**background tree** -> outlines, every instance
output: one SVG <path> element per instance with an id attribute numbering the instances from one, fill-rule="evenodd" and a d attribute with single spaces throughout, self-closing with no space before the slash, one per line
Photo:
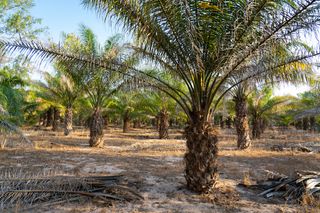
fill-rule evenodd
<path id="1" fill-rule="evenodd" d="M 318 117 L 320 113 L 319 93 L 319 89 L 317 84 L 316 86 L 309 91 L 300 94 L 295 106 L 294 107 L 290 112 L 291 117 L 298 128 L 300 127 L 300 122 L 301 124 L 302 129 L 306 130 L 310 129 L 311 131 L 315 131 L 317 128 L 317 122 L 318 124 L 316 117 Z"/>
<path id="2" fill-rule="evenodd" d="M 248 86 L 244 83 L 237 86 L 234 90 L 233 99 L 235 107 L 235 126 L 237 134 L 237 145 L 238 149 L 246 149 L 250 147 L 251 146 L 250 131 L 249 120 L 247 102 L 247 97 L 248 95 L 246 90 Z"/>
<path id="3" fill-rule="evenodd" d="M 140 95 L 140 100 L 139 107 L 143 114 L 146 114 L 154 118 L 156 128 L 159 133 L 159 139 L 165 139 L 169 137 L 169 133 L 170 119 L 175 119 L 176 115 L 176 110 L 174 101 L 164 93 L 154 90 L 145 90 Z"/>
<path id="4" fill-rule="evenodd" d="M 12 37 L 12 36 L 20 38 L 35 38 L 36 35 L 45 30 L 46 29 L 39 26 L 41 23 L 41 19 L 34 18 L 30 15 L 29 11 L 33 5 L 33 0 L 13 0 L 15 1 L 7 0 L 0 0 L 0 35 L 3 36 Z"/>
<path id="5" fill-rule="evenodd" d="M 123 133 L 127 133 L 129 131 L 130 127 L 130 123 L 131 123 L 135 108 L 136 104 L 136 95 L 138 95 L 134 92 L 124 91 L 120 92 L 118 92 L 113 98 L 111 103 L 110 104 L 109 108 L 116 114 L 120 117 L 122 121 L 122 125 Z"/>
<path id="6" fill-rule="evenodd" d="M 283 96 L 273 97 L 272 89 L 269 87 L 264 87 L 261 89 L 256 89 L 253 93 L 252 92 L 248 101 L 249 105 L 249 113 L 251 118 L 252 130 L 252 138 L 255 139 L 259 139 L 261 135 L 264 131 L 266 127 L 266 125 L 271 121 L 267 118 L 270 118 L 272 114 L 279 113 L 277 112 L 282 111 L 281 105 L 289 104 L 288 103 L 290 99 L 288 98 L 290 97 Z"/>
<path id="7" fill-rule="evenodd" d="M 82 87 L 81 82 L 77 81 L 78 79 L 73 78 L 69 75 L 70 71 L 68 72 L 62 72 L 57 69 L 54 75 L 48 73 L 44 73 L 45 83 L 37 82 L 40 87 L 39 95 L 44 99 L 51 102 L 53 107 L 53 105 L 57 106 L 53 108 L 56 114 L 53 123 L 54 124 L 53 128 L 55 131 L 57 127 L 56 123 L 58 120 L 58 112 L 59 108 L 64 108 L 65 111 L 64 116 L 64 134 L 69 135 L 73 130 L 72 124 L 73 106 L 78 97 L 82 94 Z"/>
<path id="8" fill-rule="evenodd" d="M 93 110 L 90 121 L 90 138 L 89 143 L 91 147 L 101 147 L 104 145 L 103 136 L 104 120 L 101 113 L 106 104 L 106 100 L 124 83 L 127 78 L 118 72 L 112 72 L 110 70 L 88 65 L 90 66 L 82 66 L 80 71 L 78 71 L 78 75 L 81 75 L 82 83 L 81 83 Z M 106 63 L 110 64 L 115 63 L 135 63 L 131 57 L 124 60 L 125 49 L 119 42 L 120 36 L 115 36 L 106 41 L 105 46 L 100 46 L 97 41 L 96 37 L 92 31 L 92 30 L 82 25 L 80 31 L 79 43 L 82 55 L 98 60 L 102 60 Z M 78 66 L 74 66 L 72 70 L 76 69 Z M 67 63 L 70 67 L 74 64 Z M 125 72 L 124 67 L 121 72 Z"/>

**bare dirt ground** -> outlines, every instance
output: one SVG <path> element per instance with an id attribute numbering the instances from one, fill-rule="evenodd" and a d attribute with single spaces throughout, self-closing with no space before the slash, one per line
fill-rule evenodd
<path id="1" fill-rule="evenodd" d="M 307 153 L 292 151 L 277 152 L 269 150 L 272 145 L 280 145 L 303 144 L 315 150 L 320 150 L 320 135 L 294 130 L 281 131 L 271 130 L 267 131 L 260 140 L 254 140 L 252 149 L 245 151 L 236 151 L 236 136 L 233 129 L 220 131 L 220 143 L 219 170 L 220 180 L 214 193 L 210 195 L 199 195 L 188 191 L 185 187 L 183 158 L 185 151 L 185 142 L 181 137 L 181 133 L 172 130 L 168 140 L 157 140 L 157 132 L 152 129 L 133 129 L 128 133 L 122 133 L 120 129 L 113 128 L 106 131 L 105 138 L 105 147 L 100 149 L 93 149 L 88 146 L 88 130 L 78 130 L 71 136 L 64 137 L 62 132 L 38 131 L 26 131 L 26 135 L 36 144 L 35 149 L 7 148 L 0 151 L 0 168 L 9 167 L 19 167 L 30 168 L 36 166 L 58 166 L 67 171 L 72 171 L 79 175 L 102 174 L 123 174 L 131 187 L 135 189 L 144 197 L 143 201 L 132 203 L 114 203 L 110 208 L 92 203 L 73 203 L 38 209 L 39 212 L 162 212 L 307 212 L 320 212 L 320 208 L 307 209 L 307 207 L 296 204 L 287 204 L 283 201 L 269 200 L 257 196 L 257 192 L 236 186 L 245 179 L 253 182 L 257 180 L 265 179 L 270 171 L 292 176 L 298 170 L 307 170 L 320 171 L 320 152 Z"/>

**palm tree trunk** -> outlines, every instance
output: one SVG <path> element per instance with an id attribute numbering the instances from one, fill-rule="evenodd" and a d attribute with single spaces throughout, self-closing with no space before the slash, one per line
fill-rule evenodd
<path id="1" fill-rule="evenodd" d="M 316 129 L 316 121 L 314 116 L 311 116 L 310 119 L 310 128 L 313 133 Z"/>
<path id="2" fill-rule="evenodd" d="M 235 120 L 235 125 L 237 133 L 237 145 L 238 149 L 246 149 L 250 147 L 251 145 L 250 132 L 249 125 L 248 112 L 247 108 L 246 97 L 245 96 L 241 97 L 234 97 L 236 115 Z"/>
<path id="3" fill-rule="evenodd" d="M 261 128 L 261 122 L 260 118 L 255 118 L 257 117 L 253 118 L 252 127 L 252 138 L 255 139 L 259 139 L 261 136 L 262 131 Z"/>
<path id="4" fill-rule="evenodd" d="M 70 134 L 73 130 L 73 122 L 72 124 L 73 118 L 73 113 L 72 106 L 68 106 L 66 109 L 65 113 L 64 122 L 64 135 L 66 135 L 66 136 Z"/>
<path id="5" fill-rule="evenodd" d="M 57 131 L 59 126 L 60 114 L 59 110 L 55 107 L 53 109 L 53 116 L 52 127 L 52 131 Z"/>
<path id="6" fill-rule="evenodd" d="M 169 132 L 168 134 L 169 128 L 169 116 L 167 111 L 164 107 L 160 112 L 158 118 L 159 116 L 159 138 L 162 139 L 168 139 L 169 137 Z"/>
<path id="7" fill-rule="evenodd" d="M 103 147 L 104 143 L 103 136 L 103 123 L 104 125 L 103 119 L 101 115 L 100 108 L 96 108 L 94 111 L 90 124 L 90 136 L 89 145 L 92 147 Z"/>
<path id="8" fill-rule="evenodd" d="M 106 115 L 103 117 L 104 123 L 104 127 L 107 131 L 109 128 L 109 119 L 108 115 Z"/>
<path id="9" fill-rule="evenodd" d="M 302 121 L 300 118 L 299 120 L 295 122 L 295 125 L 296 129 L 301 130 L 303 125 L 302 126 Z"/>
<path id="10" fill-rule="evenodd" d="M 209 123 L 209 122 L 191 122 L 185 129 L 185 134 L 187 141 L 187 152 L 185 155 L 185 161 L 186 165 L 185 172 L 185 176 L 187 183 L 187 187 L 192 190 L 201 193 L 206 193 L 212 190 L 217 180 L 217 158 L 218 150 L 217 143 L 218 141 L 217 134 Z"/>
<path id="11" fill-rule="evenodd" d="M 222 115 L 221 114 L 220 123 L 220 128 L 223 129 L 224 129 L 224 124 L 225 124 L 224 120 L 224 116 Z"/>
<path id="12" fill-rule="evenodd" d="M 302 121 L 303 123 L 303 130 L 309 130 L 309 118 L 308 117 L 304 117 Z"/>
<path id="13" fill-rule="evenodd" d="M 231 116 L 228 116 L 225 122 L 228 129 L 231 129 L 232 127 L 232 120 Z"/>
<path id="14" fill-rule="evenodd" d="M 47 111 L 46 116 L 46 127 L 52 126 L 53 112 L 53 110 L 51 106 Z"/>
<path id="15" fill-rule="evenodd" d="M 130 123 L 129 111 L 127 110 L 126 110 L 123 117 L 123 133 L 127 133 L 129 131 Z"/>

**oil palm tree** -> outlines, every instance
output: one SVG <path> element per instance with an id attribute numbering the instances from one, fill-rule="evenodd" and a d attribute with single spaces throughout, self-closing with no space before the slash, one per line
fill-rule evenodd
<path id="1" fill-rule="evenodd" d="M 175 104 L 171 98 L 166 95 L 166 94 L 156 90 L 152 90 L 148 89 L 150 90 L 144 90 L 144 91 L 140 93 L 140 98 L 139 107 L 140 111 L 144 114 L 146 114 L 154 118 L 156 122 L 156 127 L 159 134 L 159 139 L 165 139 L 169 138 L 169 124 L 170 116 L 173 116 L 175 109 Z"/>
<path id="2" fill-rule="evenodd" d="M 264 87 L 261 89 L 256 89 L 253 93 L 252 92 L 248 101 L 249 105 L 249 113 L 251 118 L 252 128 L 252 138 L 255 139 L 259 139 L 265 128 L 266 123 L 268 122 L 268 118 L 273 114 L 279 113 L 282 110 L 280 106 L 282 105 L 289 104 L 290 100 L 290 97 L 284 96 L 277 96 L 273 97 L 272 90 L 270 87 Z"/>
<path id="3" fill-rule="evenodd" d="M 251 146 L 250 131 L 249 120 L 247 102 L 247 98 L 248 94 L 247 90 L 248 86 L 245 84 L 248 82 L 245 82 L 235 87 L 233 96 L 233 100 L 235 105 L 235 126 L 237 133 L 237 145 L 238 149 L 246 149 L 250 147 Z"/>
<path id="4" fill-rule="evenodd" d="M 282 82 L 299 84 L 304 83 L 309 83 L 314 80 L 314 76 L 312 70 L 312 64 L 305 62 L 296 62 L 289 65 L 282 67 L 278 69 L 273 69 L 268 75 L 258 76 L 250 79 L 237 85 L 235 88 L 230 91 L 233 97 L 233 100 L 235 104 L 235 110 L 236 114 L 235 121 L 235 125 L 237 132 L 237 145 L 239 149 L 245 149 L 249 148 L 251 144 L 249 123 L 248 114 L 247 103 L 248 99 L 249 91 L 254 91 L 255 86 L 262 83 L 266 85 L 270 85 L 274 86 L 275 84 L 284 83 Z M 283 58 L 282 60 L 293 57 L 292 50 L 296 48 L 300 48 L 305 49 L 306 52 L 312 53 L 312 48 L 306 44 L 298 41 L 293 41 L 284 46 L 282 43 L 275 44 L 274 46 L 276 53 L 271 55 L 271 57 Z M 260 60 L 257 64 L 263 63 L 263 59 L 264 60 L 268 61 L 270 56 L 266 55 L 258 59 Z M 287 75 L 281 75 L 281 73 L 285 73 Z"/>
<path id="5" fill-rule="evenodd" d="M 127 133 L 128 132 L 130 128 L 130 124 L 132 120 L 132 115 L 135 110 L 136 100 L 137 100 L 135 92 L 123 91 L 121 91 L 116 94 L 112 99 L 110 106 L 109 104 L 109 109 L 119 116 L 122 120 L 123 133 Z"/>
<path id="6" fill-rule="evenodd" d="M 176 76 L 177 81 L 183 82 L 187 88 L 187 92 L 182 91 L 164 80 L 144 72 L 137 68 L 129 67 L 135 72 L 151 80 L 152 85 L 172 97 L 181 107 L 188 117 L 188 124 L 185 129 L 185 133 L 187 140 L 187 152 L 185 156 L 186 167 L 185 174 L 188 188 L 198 192 L 207 192 L 212 190 L 217 180 L 217 166 L 218 142 L 217 135 L 209 121 L 216 108 L 216 106 L 226 93 L 240 83 L 256 76 L 262 76 L 277 68 L 299 61 L 307 60 L 320 53 L 317 51 L 308 53 L 298 48 L 294 50 L 292 57 L 284 59 L 275 57 L 274 45 L 281 41 L 284 45 L 307 31 L 312 33 L 319 23 L 319 11 L 320 5 L 317 0 L 268 1 L 248 0 L 224 1 L 200 1 L 140 0 L 130 1 L 116 0 L 83 0 L 84 5 L 95 10 L 103 17 L 111 16 L 123 23 L 124 27 L 135 35 L 137 39 L 137 45 L 133 48 L 143 56 L 159 64 Z M 20 50 L 30 57 L 34 56 L 43 59 L 58 59 L 80 64 L 87 64 L 120 72 L 124 65 L 119 63 L 107 63 L 103 60 L 76 54 L 68 54 L 59 47 L 49 47 L 37 42 L 0 40 L 0 44 L 5 52 L 10 52 Z M 269 55 L 270 59 L 256 66 L 256 62 L 265 55 Z"/>
<path id="7" fill-rule="evenodd" d="M 89 143 L 91 147 L 103 147 L 104 143 L 103 136 L 104 120 L 102 116 L 102 111 L 107 101 L 123 84 L 127 83 L 130 78 L 124 76 L 120 72 L 126 73 L 125 68 L 120 68 L 119 72 L 109 72 L 102 68 L 94 66 L 87 67 L 82 67 L 83 77 L 83 86 L 93 110 L 90 122 L 90 138 Z M 111 63 L 136 63 L 133 57 L 126 58 L 125 62 L 121 61 L 124 59 L 125 49 L 119 42 L 120 36 L 116 36 L 112 37 L 106 41 L 104 46 L 100 46 L 92 30 L 84 26 L 81 26 L 80 33 L 80 38 L 83 54 L 89 58 L 97 60 L 102 60 L 106 63 L 113 64 Z"/>
<path id="8" fill-rule="evenodd" d="M 305 130 L 309 130 L 314 131 L 316 130 L 316 117 L 319 116 L 320 112 L 319 93 L 319 85 L 317 85 L 309 91 L 299 94 L 298 100 L 296 102 L 294 110 L 291 110 L 291 113 L 294 120 L 297 125 L 298 129 L 300 127 Z"/>
<path id="9" fill-rule="evenodd" d="M 78 97 L 82 95 L 82 89 L 81 82 L 77 81 L 68 74 L 68 72 L 62 72 L 57 69 L 54 75 L 47 73 L 44 74 L 45 83 L 39 82 L 37 83 L 40 90 L 38 93 L 44 99 L 51 102 L 51 105 L 57 105 L 54 108 L 55 115 L 54 118 L 58 118 L 58 108 L 65 108 L 64 119 L 64 135 L 68 135 L 72 132 L 73 128 L 72 124 L 73 110 L 73 106 Z M 57 119 L 53 119 L 53 129 L 56 129 L 57 125 L 56 124 Z M 60 64 L 60 70 L 62 67 Z"/>

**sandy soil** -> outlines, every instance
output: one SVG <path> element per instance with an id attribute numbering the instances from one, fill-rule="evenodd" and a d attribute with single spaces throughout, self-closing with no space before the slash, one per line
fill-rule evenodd
<path id="1" fill-rule="evenodd" d="M 264 134 L 262 139 L 253 142 L 253 148 L 246 151 L 236 151 L 236 136 L 234 130 L 226 130 L 220 131 L 220 143 L 219 172 L 220 180 L 214 193 L 209 195 L 199 195 L 188 191 L 185 187 L 183 158 L 185 151 L 185 142 L 178 131 L 172 131 L 168 140 L 157 140 L 157 133 L 152 129 L 132 129 L 128 134 L 121 133 L 120 129 L 113 128 L 105 132 L 105 147 L 101 149 L 93 149 L 88 146 L 88 130 L 78 130 L 71 136 L 64 137 L 62 132 L 38 131 L 26 131 L 27 136 L 35 143 L 35 148 L 7 148 L 0 151 L 0 168 L 9 167 L 18 167 L 29 168 L 38 166 L 59 167 L 63 170 L 74 172 L 79 175 L 100 174 L 123 174 L 129 186 L 137 190 L 144 198 L 142 202 L 128 203 L 115 203 L 110 208 L 92 203 L 74 203 L 38 209 L 39 212 L 182 212 L 305 212 L 312 211 L 306 207 L 275 200 L 268 200 L 257 196 L 257 192 L 236 186 L 246 178 L 253 182 L 264 179 L 268 176 L 268 171 L 277 172 L 282 174 L 291 175 L 298 170 L 309 170 L 320 171 L 320 156 L 318 152 L 306 153 L 291 151 L 280 152 L 270 151 L 270 147 L 276 144 L 281 145 L 302 144 L 316 150 L 320 150 L 320 138 L 318 134 L 307 133 L 302 131 L 289 130 L 283 131 L 269 130 Z M 320 213 L 320 207 L 312 210 Z"/>

